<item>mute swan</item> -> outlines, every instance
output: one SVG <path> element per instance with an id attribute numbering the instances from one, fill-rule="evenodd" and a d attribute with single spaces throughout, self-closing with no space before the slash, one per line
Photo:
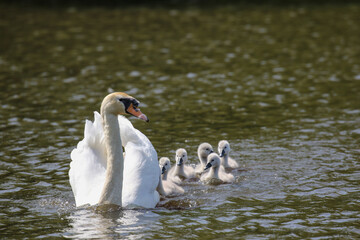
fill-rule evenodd
<path id="1" fill-rule="evenodd" d="M 207 165 L 206 166 L 204 170 L 211 168 L 208 174 L 204 176 L 202 176 L 201 181 L 203 181 L 209 184 L 213 184 L 230 183 L 234 181 L 234 176 L 230 173 L 226 173 L 225 170 L 221 164 L 221 161 L 219 156 L 215 153 L 211 153 L 208 157 Z"/>
<path id="2" fill-rule="evenodd" d="M 98 204 L 113 204 L 125 207 L 135 207 L 154 208 L 159 200 L 159 195 L 156 190 L 159 180 L 160 170 L 158 164 L 156 151 L 147 137 L 132 126 L 131 122 L 119 114 L 129 114 L 148 122 L 146 115 L 142 114 L 138 107 L 139 103 L 136 99 L 124 93 L 118 92 L 107 95 L 104 99 L 101 105 L 101 115 L 95 111 L 94 116 L 94 122 L 86 121 L 84 134 L 84 138 L 71 153 L 71 159 L 69 175 L 71 185 L 75 198 L 76 206 L 87 204 L 93 205 Z M 125 152 L 125 156 L 123 156 L 122 146 L 124 146 Z"/>
<path id="3" fill-rule="evenodd" d="M 187 153 L 185 149 L 181 148 L 176 151 L 176 156 L 175 154 L 176 160 L 176 165 L 171 169 L 170 174 L 175 180 L 176 183 L 180 183 L 186 179 L 196 178 L 195 173 L 195 172 L 193 167 L 185 165 L 185 163 L 187 160 Z"/>
<path id="4" fill-rule="evenodd" d="M 210 153 L 213 153 L 213 149 L 211 145 L 208 143 L 203 143 L 201 144 L 200 144 L 197 151 L 200 163 L 196 166 L 195 171 L 196 175 L 200 178 L 201 174 L 203 174 L 205 166 L 206 166 L 207 162 L 207 158 Z"/>
<path id="5" fill-rule="evenodd" d="M 230 145 L 228 141 L 224 140 L 221 140 L 218 144 L 218 151 L 221 159 L 221 163 L 223 167 L 224 167 L 226 171 L 230 171 L 234 169 L 239 168 L 239 166 L 237 162 L 229 156 L 230 149 Z"/>
<path id="6" fill-rule="evenodd" d="M 171 178 L 167 176 L 169 171 L 171 167 L 171 164 L 169 158 L 165 157 L 161 157 L 159 161 L 159 166 L 161 170 L 161 178 L 159 182 L 159 185 L 157 189 L 160 194 L 164 196 L 177 195 L 185 194 L 184 193 L 184 189 L 176 184 Z"/>

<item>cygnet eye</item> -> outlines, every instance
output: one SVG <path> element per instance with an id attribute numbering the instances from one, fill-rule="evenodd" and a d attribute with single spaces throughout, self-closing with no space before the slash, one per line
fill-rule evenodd
<path id="1" fill-rule="evenodd" d="M 184 157 L 185 157 L 185 155 L 181 156 Z"/>

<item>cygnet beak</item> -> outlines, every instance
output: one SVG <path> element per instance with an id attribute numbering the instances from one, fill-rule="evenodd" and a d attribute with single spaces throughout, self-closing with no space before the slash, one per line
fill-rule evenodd
<path id="1" fill-rule="evenodd" d="M 208 162 L 204 169 L 204 171 L 212 167 L 212 165 L 209 161 L 209 164 Z"/>
<path id="2" fill-rule="evenodd" d="M 223 149 L 220 155 L 220 157 L 223 157 L 225 154 L 225 149 Z"/>
<path id="3" fill-rule="evenodd" d="M 164 174 L 166 170 L 164 165 L 161 170 L 161 174 Z"/>
<path id="4" fill-rule="evenodd" d="M 183 164 L 183 158 L 179 158 L 179 160 L 177 160 L 177 165 L 180 166 Z"/>
<path id="5" fill-rule="evenodd" d="M 140 111 L 140 108 L 136 107 L 138 106 L 135 106 L 131 103 L 127 109 L 126 110 L 128 113 L 138 118 L 147 122 L 149 122 L 149 120 L 147 116 Z"/>

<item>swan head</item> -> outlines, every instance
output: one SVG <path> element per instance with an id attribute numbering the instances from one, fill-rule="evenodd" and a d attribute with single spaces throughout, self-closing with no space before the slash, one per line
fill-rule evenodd
<path id="1" fill-rule="evenodd" d="M 208 143 L 203 143 L 201 144 L 200 144 L 197 151 L 198 153 L 199 158 L 202 159 L 207 159 L 208 155 L 214 152 L 212 146 Z"/>
<path id="2" fill-rule="evenodd" d="M 187 161 L 187 153 L 185 149 L 181 148 L 177 150 L 176 153 L 176 165 L 180 166 L 185 162 Z"/>
<path id="3" fill-rule="evenodd" d="M 219 155 L 215 153 L 211 153 L 208 157 L 207 159 L 207 163 L 205 168 L 203 169 L 206 170 L 210 168 L 213 167 L 215 168 L 220 166 L 221 162 Z"/>
<path id="4" fill-rule="evenodd" d="M 149 120 L 146 115 L 142 113 L 138 107 L 140 102 L 138 100 L 131 96 L 125 93 L 121 92 L 116 92 L 110 94 L 106 96 L 102 102 L 100 111 L 102 116 L 105 114 L 121 115 L 128 114 L 132 115 L 138 118 L 147 122 L 149 121 Z"/>
<path id="5" fill-rule="evenodd" d="M 220 157 L 225 157 L 223 156 L 228 155 L 231 149 L 230 150 L 230 145 L 228 141 L 224 140 L 221 140 L 218 144 L 218 151 L 220 155 Z"/>
<path id="6" fill-rule="evenodd" d="M 159 165 L 161 170 L 161 174 L 163 174 L 171 168 L 171 164 L 169 158 L 165 157 L 163 157 L 159 159 Z"/>

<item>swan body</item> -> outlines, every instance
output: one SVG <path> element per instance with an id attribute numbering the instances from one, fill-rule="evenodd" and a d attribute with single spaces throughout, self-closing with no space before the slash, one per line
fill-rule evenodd
<path id="1" fill-rule="evenodd" d="M 229 156 L 230 150 L 231 150 L 229 142 L 225 140 L 221 140 L 218 144 L 218 150 L 221 160 L 221 164 L 226 170 L 227 171 L 231 171 L 231 170 L 239 168 L 239 166 L 237 162 Z"/>
<path id="2" fill-rule="evenodd" d="M 200 162 L 195 168 L 195 173 L 198 178 L 200 178 L 202 174 L 207 174 L 207 172 L 204 172 L 204 168 L 206 167 L 207 162 L 207 158 L 209 154 L 213 153 L 213 149 L 211 145 L 208 143 L 204 143 L 200 144 L 197 151 L 199 160 Z"/>
<path id="3" fill-rule="evenodd" d="M 143 134 L 132 126 L 131 122 L 118 114 L 131 114 L 143 120 L 148 121 L 147 117 L 136 107 L 140 103 L 134 98 L 124 93 L 113 93 L 105 97 L 101 106 L 101 115 L 97 112 L 94 113 L 94 122 L 86 121 L 85 125 L 84 138 L 71 153 L 71 159 L 69 175 L 71 185 L 75 198 L 76 206 L 88 204 L 92 205 L 99 204 L 115 204 L 124 207 L 131 208 L 135 207 L 148 208 L 154 208 L 159 200 L 159 195 L 156 190 L 159 180 L 160 171 L 157 160 L 157 153 L 148 138 Z M 126 153 L 123 153 L 122 146 L 124 147 Z"/>
<path id="4" fill-rule="evenodd" d="M 230 183 L 234 181 L 235 180 L 234 176 L 230 173 L 226 173 L 224 168 L 221 164 L 221 161 L 219 155 L 215 153 L 211 153 L 208 157 L 207 166 L 206 164 L 205 170 L 210 168 L 210 170 L 208 174 L 204 176 L 202 176 L 201 181 L 203 181 L 209 184 L 213 184 Z"/>
<path id="5" fill-rule="evenodd" d="M 176 157 L 176 164 L 170 171 L 170 176 L 173 177 L 176 183 L 180 183 L 185 180 L 188 179 L 194 178 L 196 177 L 195 173 L 194 168 L 185 164 L 186 163 L 188 158 L 186 150 L 182 148 L 181 148 L 176 151 L 175 159 Z"/>
<path id="6" fill-rule="evenodd" d="M 163 196 L 181 195 L 184 194 L 184 189 L 176 184 L 172 179 L 172 178 L 168 176 L 168 173 L 171 168 L 171 164 L 169 158 L 165 157 L 161 157 L 159 161 L 159 166 L 161 170 L 161 175 L 158 188 L 157 189 L 159 193 Z"/>

